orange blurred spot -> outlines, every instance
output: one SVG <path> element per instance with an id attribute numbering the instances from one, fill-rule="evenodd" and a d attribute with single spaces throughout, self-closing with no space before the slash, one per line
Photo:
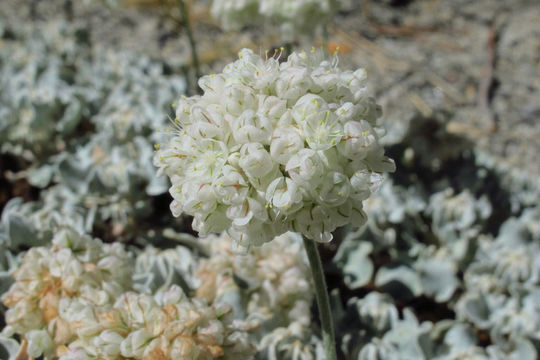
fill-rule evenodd
<path id="1" fill-rule="evenodd" d="M 346 43 L 339 42 L 329 41 L 327 45 L 327 51 L 332 54 L 337 51 L 338 55 L 340 53 L 346 54 L 351 53 L 352 49 L 352 47 L 350 44 Z"/>

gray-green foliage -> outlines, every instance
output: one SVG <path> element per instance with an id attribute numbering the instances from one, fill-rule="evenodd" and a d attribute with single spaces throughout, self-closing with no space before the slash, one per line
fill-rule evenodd
<path id="1" fill-rule="evenodd" d="M 6 39 L 0 49 L 0 81 L 2 89 L 0 96 L 1 151 L 24 157 L 30 164 L 25 174 L 32 185 L 43 188 L 53 185 L 42 192 L 38 207 L 49 209 L 64 209 L 68 213 L 73 209 L 82 219 L 82 227 L 86 232 L 108 223 L 118 233 L 135 224 L 138 217 L 148 214 L 150 197 L 166 192 L 168 185 L 165 179 L 156 177 L 152 161 L 154 144 L 160 140 L 157 132 L 167 127 L 172 102 L 184 91 L 185 83 L 181 76 L 166 74 L 167 64 L 137 54 L 107 50 L 92 45 L 85 28 L 71 26 L 67 23 L 51 22 L 41 26 L 23 25 L 10 27 L 13 36 Z"/>
<path id="2" fill-rule="evenodd" d="M 136 291 L 143 293 L 154 293 L 160 289 L 165 289 L 174 284 L 181 286 L 186 293 L 188 293 L 196 288 L 196 281 L 194 275 L 198 260 L 198 256 L 184 246 L 178 246 L 170 249 L 162 250 L 149 246 L 142 252 L 138 254 L 135 263 L 133 277 L 133 286 Z"/>
<path id="3" fill-rule="evenodd" d="M 84 93 L 74 85 L 78 63 L 81 57 L 88 56 L 89 47 L 86 41 L 84 30 L 68 26 L 67 24 L 53 22 L 40 27 L 20 26 L 9 29 L 13 37 L 3 39 L 0 48 L 0 89 L 0 139 L 2 152 L 8 152 L 24 157 L 29 160 L 41 162 L 45 158 L 66 148 L 68 139 L 75 131 L 83 117 Z"/>
<path id="4" fill-rule="evenodd" d="M 0 358 L 5 359 L 15 359 L 20 347 L 19 343 L 13 339 L 0 334 Z"/>
<path id="5" fill-rule="evenodd" d="M 473 262 L 465 271 L 464 280 L 466 291 L 457 302 L 456 309 L 458 317 L 470 322 L 479 328 L 489 332 L 491 339 L 505 349 L 510 349 L 518 343 L 520 350 L 529 349 L 529 359 L 537 354 L 531 351 L 540 339 L 540 316 L 538 310 L 540 306 L 540 238 L 539 234 L 540 214 L 537 208 L 526 209 L 519 218 L 511 218 L 504 223 L 495 239 L 483 239 Z"/>
<path id="6" fill-rule="evenodd" d="M 344 277 L 345 284 L 353 291 L 373 288 L 388 293 L 392 297 L 375 296 L 376 292 L 370 292 L 363 298 L 351 298 L 342 316 L 336 321 L 338 334 L 343 340 L 342 349 L 348 358 L 371 360 L 406 359 L 536 359 L 539 353 L 540 327 L 540 290 L 540 214 L 537 207 L 527 207 L 531 199 L 521 205 L 524 209 L 518 216 L 508 217 L 508 203 L 494 203 L 494 199 L 500 200 L 504 189 L 494 194 L 492 188 L 476 185 L 475 181 L 494 182 L 493 173 L 470 160 L 461 158 L 468 176 L 451 179 L 452 174 L 438 175 L 428 172 L 414 174 L 418 181 L 408 183 L 405 176 L 397 176 L 384 182 L 379 190 L 366 204 L 369 222 L 362 229 L 347 234 L 334 260 Z M 403 163 L 403 172 L 425 170 L 425 161 L 414 161 L 408 164 Z M 366 324 L 362 314 L 368 313 L 366 306 L 371 303 L 371 309 L 379 309 L 379 318 L 372 316 Z M 355 316 L 360 325 L 357 330 L 348 325 Z M 383 310 L 395 304 L 406 305 L 404 309 Z M 441 158 L 441 168 L 456 160 Z M 432 317 L 443 316 L 439 321 L 421 320 L 427 316 Z M 424 314 L 422 306 L 430 305 L 433 309 Z M 507 220 L 494 226 L 493 218 Z"/>

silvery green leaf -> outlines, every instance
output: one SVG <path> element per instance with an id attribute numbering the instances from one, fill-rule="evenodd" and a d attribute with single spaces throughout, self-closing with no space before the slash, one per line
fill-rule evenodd
<path id="1" fill-rule="evenodd" d="M 190 251 L 181 245 L 175 248 L 161 251 L 152 247 L 148 247 L 136 257 L 133 276 L 134 288 L 140 292 L 149 292 L 153 293 L 159 289 L 167 288 L 174 284 L 181 286 L 187 294 L 196 286 L 193 278 L 196 264 L 196 260 Z"/>
<path id="2" fill-rule="evenodd" d="M 246 319 L 247 311 L 247 306 L 246 302 L 247 298 L 241 289 L 231 289 L 229 290 L 224 292 L 219 296 L 217 300 L 224 302 L 228 304 L 232 307 L 235 320 L 236 319 Z"/>
<path id="3" fill-rule="evenodd" d="M 375 279 L 375 284 L 386 289 L 390 292 L 407 296 L 407 294 L 403 294 L 402 290 L 400 286 L 408 290 L 409 293 L 415 297 L 421 295 L 423 291 L 421 280 L 419 274 L 410 267 L 404 265 L 400 265 L 396 267 L 389 267 L 385 266 L 378 270 Z"/>
<path id="4" fill-rule="evenodd" d="M 489 278 L 493 281 L 493 289 L 486 289 L 491 292 L 495 291 L 499 293 L 509 291 L 511 287 L 516 287 L 530 285 L 538 285 L 540 278 L 539 274 L 540 268 L 540 243 L 533 242 L 529 244 L 521 243 L 507 243 L 498 240 L 494 241 L 487 239 L 479 239 L 478 243 L 480 247 L 477 252 L 474 262 L 470 265 L 465 274 L 466 285 L 472 287 L 479 286 L 485 288 L 486 279 Z"/>
<path id="5" fill-rule="evenodd" d="M 78 124 L 81 118 L 82 106 L 79 100 L 74 97 L 70 102 L 68 106 L 65 108 L 64 113 L 57 125 L 57 131 L 64 134 L 69 134 L 74 131 Z"/>
<path id="6" fill-rule="evenodd" d="M 487 347 L 487 353 L 489 354 L 490 360 L 534 360 L 538 359 L 538 352 L 534 345 L 529 341 L 525 339 L 521 338 L 511 339 L 511 347 L 507 349 L 504 349 L 497 345 L 491 345 Z"/>
<path id="7" fill-rule="evenodd" d="M 21 346 L 18 342 L 11 338 L 7 338 L 7 337 L 1 334 L 0 335 L 0 359 L 10 360 L 14 360 L 18 359 L 17 355 Z"/>
<path id="8" fill-rule="evenodd" d="M 381 334 L 393 327 L 393 326 L 399 322 L 399 313 L 393 302 L 393 300 L 389 295 L 376 292 L 372 292 L 360 299 L 354 298 L 350 299 L 348 304 L 355 306 L 358 316 L 362 323 L 362 327 L 367 327 L 374 330 L 377 334 Z"/>
<path id="9" fill-rule="evenodd" d="M 419 261 L 414 265 L 419 274 L 423 289 L 425 294 L 429 296 L 433 296 L 437 302 L 445 302 L 449 300 L 454 293 L 459 284 L 459 282 L 456 276 L 456 269 L 451 261 L 439 259 L 429 259 Z"/>
<path id="10" fill-rule="evenodd" d="M 493 342 L 500 345 L 505 345 L 510 337 L 515 336 L 532 339 L 540 340 L 540 306 L 540 288 L 535 288 L 528 291 L 523 289 L 521 294 L 515 292 L 508 298 L 504 304 L 493 309 L 491 316 L 493 323 L 490 333 Z"/>
<path id="11" fill-rule="evenodd" d="M 386 342 L 382 342 L 376 338 L 371 342 L 367 344 L 363 347 L 358 355 L 357 360 L 402 360 L 401 354 L 397 348 Z"/>
<path id="12" fill-rule="evenodd" d="M 361 287 L 369 282 L 373 274 L 373 265 L 369 257 L 373 247 L 371 243 L 363 241 L 359 243 L 357 248 L 347 253 L 346 261 L 343 267 L 343 271 L 345 278 L 345 283 L 352 289 L 360 288 Z"/>
<path id="13" fill-rule="evenodd" d="M 509 245 L 518 243 L 525 244 L 533 242 L 539 242 L 540 240 L 540 216 L 540 206 L 524 210 L 520 217 L 518 218 L 513 217 L 504 222 L 501 227 L 496 240 Z"/>
<path id="14" fill-rule="evenodd" d="M 430 331 L 432 327 L 431 323 L 425 322 L 418 325 L 418 321 L 412 312 L 407 307 L 404 311 L 404 319 L 400 321 L 389 331 L 383 336 L 382 340 L 393 345 L 399 350 L 400 358 L 404 360 L 423 359 L 429 359 L 432 352 L 433 345 L 430 339 Z"/>
<path id="15" fill-rule="evenodd" d="M 14 281 L 13 277 L 11 273 L 6 271 L 0 271 L 0 295 L 1 295 L 6 292 Z"/>
<path id="16" fill-rule="evenodd" d="M 493 320 L 491 318 L 491 314 L 494 309 L 503 305 L 505 301 L 505 297 L 502 295 L 485 295 L 477 293 L 466 293 L 459 301 L 456 307 L 457 316 L 461 319 L 465 319 L 472 322 L 480 329 L 487 329 L 493 324 Z"/>
<path id="17" fill-rule="evenodd" d="M 444 342 L 450 347 L 455 350 L 464 350 L 471 347 L 475 346 L 477 342 L 477 338 L 473 330 L 469 325 L 459 323 L 452 326 L 447 332 L 444 338 Z"/>
<path id="18" fill-rule="evenodd" d="M 51 181 L 54 174 L 54 170 L 52 166 L 48 165 L 44 165 L 37 168 L 33 169 L 28 172 L 28 180 L 31 185 L 41 188 L 48 186 Z"/>
<path id="19" fill-rule="evenodd" d="M 9 214 L 7 225 L 8 223 L 9 247 L 15 249 L 16 249 L 22 246 L 29 247 L 37 245 L 35 241 L 36 241 L 36 237 L 34 233 L 30 224 L 21 216 L 17 214 Z"/>
<path id="20" fill-rule="evenodd" d="M 407 189 L 401 186 L 395 185 L 391 179 L 387 179 L 381 185 L 377 192 L 373 193 L 371 197 L 366 201 L 364 209 L 368 214 L 368 219 L 371 219 L 377 223 L 382 225 L 386 223 L 397 224 L 402 223 L 406 217 L 417 214 L 425 209 L 426 203 L 416 188 L 412 187 Z"/>
<path id="21" fill-rule="evenodd" d="M 481 223 L 491 215 L 491 206 L 487 198 L 482 197 L 478 200 L 467 190 L 455 195 L 452 188 L 447 188 L 446 190 L 433 194 L 430 200 L 430 204 L 427 211 L 432 217 L 432 228 L 441 241 L 448 243 L 464 237 L 473 237 L 478 234 L 481 228 Z"/>
<path id="22" fill-rule="evenodd" d="M 66 158 L 59 163 L 58 166 L 59 175 L 63 183 L 71 188 L 71 189 L 80 191 L 81 192 L 85 192 L 88 185 L 87 184 L 89 174 L 88 173 L 88 167 L 76 162 L 70 158 Z"/>

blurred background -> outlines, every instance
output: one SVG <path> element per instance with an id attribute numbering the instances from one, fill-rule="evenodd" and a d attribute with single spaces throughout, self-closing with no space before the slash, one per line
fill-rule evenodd
<path id="1" fill-rule="evenodd" d="M 248 24 L 231 30 L 212 15 L 212 0 L 1 0 L 0 5 L 0 253 L 1 293 L 9 288 L 9 272 L 18 253 L 49 241 L 51 224 L 68 223 L 107 242 L 121 241 L 141 250 L 148 244 L 164 249 L 177 245 L 179 233 L 192 233 L 189 219 L 173 219 L 169 210 L 168 179 L 156 177 L 152 161 L 154 147 L 167 133 L 179 95 L 196 95 L 198 74 L 218 73 L 246 47 L 260 53 L 318 48 L 338 54 L 340 69 L 367 69 L 370 92 L 383 107 L 381 123 L 388 133 L 381 139 L 397 166 L 366 204 L 369 222 L 360 230 L 345 228 L 335 234 L 336 241 L 320 246 L 333 302 L 340 357 L 352 359 L 536 359 L 540 351 L 540 141 L 540 7 L 539 1 L 459 0 L 340 0 L 325 26 L 285 38 L 283 30 L 271 23 Z M 198 60 L 193 58 L 189 32 L 197 48 Z M 183 14 L 179 2 L 188 10 Z"/>

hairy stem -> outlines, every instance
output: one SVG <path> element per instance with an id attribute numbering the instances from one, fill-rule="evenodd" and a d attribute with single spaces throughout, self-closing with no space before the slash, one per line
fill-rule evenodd
<path id="1" fill-rule="evenodd" d="M 335 337 L 328 293 L 322 265 L 315 241 L 303 237 L 304 246 L 309 260 L 315 287 L 315 293 L 320 317 L 324 348 L 325 346 L 326 358 L 328 360 L 336 360 L 337 356 L 335 344 Z"/>

